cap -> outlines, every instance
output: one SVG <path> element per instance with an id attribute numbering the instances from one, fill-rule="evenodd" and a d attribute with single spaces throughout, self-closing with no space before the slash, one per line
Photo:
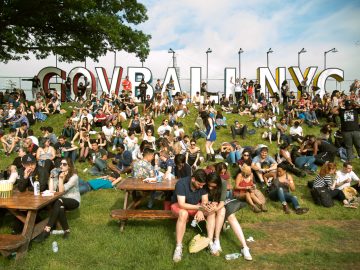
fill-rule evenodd
<path id="1" fill-rule="evenodd" d="M 345 103 L 345 107 L 350 107 L 352 104 L 351 100 L 346 100 Z"/>
<path id="2" fill-rule="evenodd" d="M 21 158 L 22 165 L 23 163 L 24 165 L 27 164 L 36 163 L 36 161 L 35 157 L 31 154 L 27 154 Z"/>

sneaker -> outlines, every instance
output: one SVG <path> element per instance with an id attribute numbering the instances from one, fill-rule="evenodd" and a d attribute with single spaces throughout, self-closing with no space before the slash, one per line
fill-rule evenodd
<path id="1" fill-rule="evenodd" d="M 301 215 L 307 213 L 309 210 L 309 208 L 297 208 L 295 211 L 296 214 Z"/>
<path id="2" fill-rule="evenodd" d="M 216 244 L 212 242 L 210 242 L 209 247 L 209 248 L 211 255 L 215 256 L 219 256 L 220 254 L 219 250 L 217 248 Z"/>
<path id="3" fill-rule="evenodd" d="M 248 247 L 243 247 L 245 248 L 241 249 L 241 252 L 244 257 L 244 259 L 248 261 L 252 261 L 252 257 L 251 255 Z"/>
<path id="4" fill-rule="evenodd" d="M 173 261 L 176 263 L 181 261 L 182 257 L 182 246 L 176 246 L 173 256 Z"/>
<path id="5" fill-rule="evenodd" d="M 214 244 L 216 248 L 219 252 L 222 252 L 222 247 L 221 249 L 220 241 L 219 240 L 215 240 L 214 243 Z"/>

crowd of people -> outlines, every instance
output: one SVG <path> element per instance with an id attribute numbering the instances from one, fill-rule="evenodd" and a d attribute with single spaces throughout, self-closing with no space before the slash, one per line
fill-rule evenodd
<path id="1" fill-rule="evenodd" d="M 295 181 L 292 175 L 303 177 L 307 174 L 314 175 L 310 190 L 315 202 L 323 203 L 320 190 L 325 190 L 328 195 L 339 200 L 347 207 L 356 208 L 355 204 L 346 195 L 345 189 L 349 188 L 352 181 L 358 181 L 352 187 L 359 192 L 360 180 L 352 170 L 352 162 L 360 157 L 360 132 L 359 123 L 360 101 L 360 83 L 356 80 L 347 94 L 336 90 L 321 97 L 304 86 L 298 99 L 286 81 L 282 84 L 281 93 L 265 97 L 258 82 L 236 79 L 234 83 L 234 95 L 222 96 L 218 105 L 212 100 L 203 83 L 201 92 L 190 98 L 186 93 L 176 92 L 172 80 L 167 84 L 163 93 L 160 80 L 156 82 L 154 96 L 147 95 L 147 86 L 143 81 L 135 98 L 131 92 L 131 83 L 127 77 L 122 83 L 123 89 L 119 95 L 102 93 L 99 97 L 86 90 L 87 83 L 83 83 L 84 89 L 78 94 L 70 112 L 64 111 L 58 93 L 54 91 L 42 91 L 37 82 L 33 89 L 34 102 L 29 102 L 23 92 L 0 93 L 0 106 L 1 141 L 4 154 L 8 157 L 16 155 L 7 175 L 20 191 L 33 190 L 35 180 L 40 182 L 40 190 L 64 191 L 64 195 L 54 203 L 48 223 L 36 241 L 44 241 L 58 220 L 68 238 L 70 231 L 65 212 L 80 207 L 79 177 L 76 171 L 76 163 L 88 162 L 90 167 L 87 173 L 114 186 L 124 174 L 140 178 L 160 177 L 164 179 L 179 178 L 174 192 L 161 194 L 165 200 L 170 202 L 168 207 L 178 218 L 176 225 L 176 246 L 173 259 L 176 263 L 182 259 L 182 242 L 188 220 L 195 219 L 197 223 L 205 219 L 211 255 L 219 255 L 221 251 L 220 236 L 225 221 L 230 225 L 242 246 L 241 252 L 246 260 L 253 260 L 235 213 L 248 204 L 254 213 L 267 212 L 266 194 L 270 200 L 279 201 L 285 214 L 290 214 L 290 202 L 296 214 L 304 214 L 310 210 L 301 206 L 297 197 L 292 194 L 295 190 Z M 55 134 L 53 128 L 45 125 L 47 118 L 60 113 L 67 114 L 61 133 Z M 233 141 L 225 141 L 222 137 L 219 149 L 213 147 L 219 138 L 218 129 L 226 129 Z M 262 136 L 265 144 L 255 145 L 244 145 L 247 136 Z M 152 208 L 159 193 L 134 193 L 133 196 L 149 196 L 147 207 Z M 185 120 L 194 109 L 197 116 L 193 127 L 184 129 Z M 303 125 L 310 127 L 320 126 L 320 133 L 304 134 Z M 271 156 L 266 142 L 277 142 L 279 151 Z M 38 121 L 45 123 L 41 127 L 41 136 L 35 136 L 33 126 Z M 337 170 L 335 160 L 338 156 L 343 161 L 343 170 Z M 224 114 L 233 114 L 236 119 L 233 124 L 229 123 Z M 244 121 L 238 115 L 248 115 L 250 120 Z M 200 147 L 199 140 L 205 140 L 205 150 Z M 157 127 L 154 121 L 162 118 L 161 124 Z M 70 102 L 71 98 L 68 92 L 66 96 Z M 232 178 L 235 184 L 232 189 Z"/>

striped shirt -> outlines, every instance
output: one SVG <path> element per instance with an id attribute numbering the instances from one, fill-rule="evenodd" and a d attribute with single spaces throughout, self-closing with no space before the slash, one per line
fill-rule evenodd
<path id="1" fill-rule="evenodd" d="M 331 187 L 331 186 L 333 182 L 333 177 L 330 175 L 326 175 L 323 177 L 319 175 L 317 175 L 314 181 L 313 187 L 316 188 L 327 187 Z"/>

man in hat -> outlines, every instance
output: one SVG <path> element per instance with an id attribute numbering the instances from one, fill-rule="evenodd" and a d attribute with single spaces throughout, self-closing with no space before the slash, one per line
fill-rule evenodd
<path id="1" fill-rule="evenodd" d="M 40 185 L 40 191 L 43 191 L 47 189 L 48 184 L 48 180 L 46 177 L 46 173 L 43 167 L 39 167 L 37 164 L 36 158 L 31 154 L 27 154 L 22 157 L 21 161 L 23 168 L 19 170 L 19 179 L 17 180 L 18 186 L 19 191 L 22 192 L 27 191 L 25 190 L 33 191 L 34 187 L 34 183 L 35 181 L 39 181 Z"/>
<path id="2" fill-rule="evenodd" d="M 347 160 L 350 161 L 356 157 L 353 154 L 353 146 L 355 146 L 359 159 L 360 153 L 360 137 L 359 116 L 360 110 L 359 106 L 354 106 L 352 100 L 346 100 L 343 107 L 335 107 L 332 112 L 340 117 L 341 125 L 341 130 L 343 137 L 343 139 L 347 153 Z"/>

